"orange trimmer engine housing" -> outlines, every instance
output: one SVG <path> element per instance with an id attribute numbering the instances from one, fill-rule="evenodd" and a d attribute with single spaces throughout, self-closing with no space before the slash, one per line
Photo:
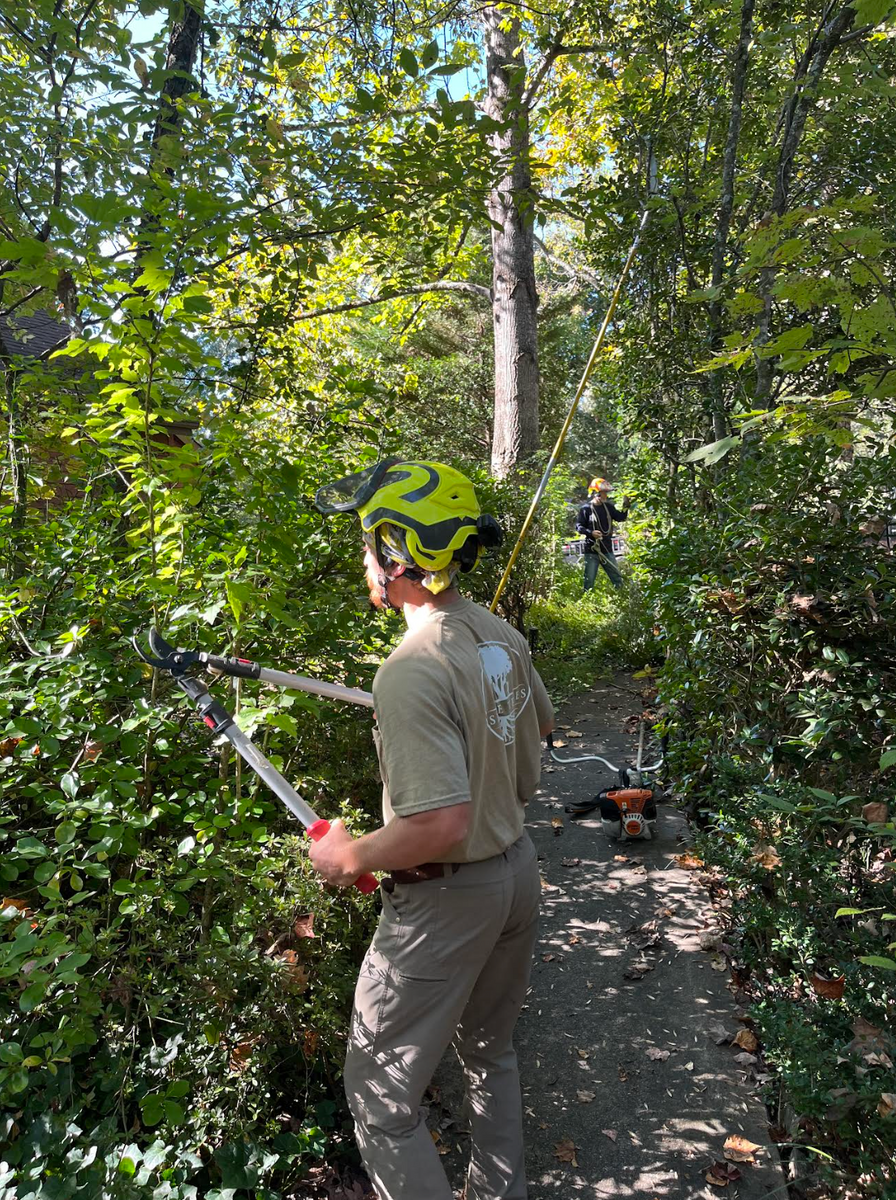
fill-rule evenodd
<path id="1" fill-rule="evenodd" d="M 621 787 L 608 789 L 599 794 L 601 819 L 605 826 L 614 826 L 617 833 L 629 838 L 650 838 L 652 827 L 656 821 L 657 813 L 655 794 L 652 788 Z"/>

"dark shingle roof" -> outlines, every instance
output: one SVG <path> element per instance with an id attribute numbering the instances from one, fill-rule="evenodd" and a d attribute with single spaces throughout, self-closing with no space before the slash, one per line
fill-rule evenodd
<path id="1" fill-rule="evenodd" d="M 0 351 L 9 356 L 33 358 L 43 358 L 66 343 L 73 333 L 68 326 L 51 314 L 44 311 L 40 311 L 27 316 L 16 315 L 0 320 Z"/>

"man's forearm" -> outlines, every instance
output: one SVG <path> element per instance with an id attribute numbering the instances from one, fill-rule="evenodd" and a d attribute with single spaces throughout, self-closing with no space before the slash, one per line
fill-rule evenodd
<path id="1" fill-rule="evenodd" d="M 387 825 L 355 840 L 351 847 L 353 865 L 359 874 L 367 872 L 407 869 L 429 862 L 438 862 L 464 839 L 469 828 L 469 802 L 407 817 L 394 817 Z"/>

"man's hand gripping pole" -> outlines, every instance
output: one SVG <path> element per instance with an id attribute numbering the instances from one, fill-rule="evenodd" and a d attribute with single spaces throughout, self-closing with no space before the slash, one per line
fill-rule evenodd
<path id="1" fill-rule="evenodd" d="M 193 704 L 202 720 L 215 735 L 223 734 L 240 755 L 305 827 L 309 837 L 315 841 L 321 840 L 330 831 L 330 823 L 319 817 L 238 726 L 233 717 L 210 693 L 201 681 L 186 675 L 187 668 L 199 660 L 198 653 L 175 650 L 153 629 L 148 637 L 152 654 L 145 653 L 134 638 L 132 644 L 143 661 L 154 667 L 169 672 Z M 363 874 L 356 880 L 354 886 L 367 895 L 378 888 L 378 880 L 372 874 Z M 206 662 L 214 656 L 203 656 Z"/>

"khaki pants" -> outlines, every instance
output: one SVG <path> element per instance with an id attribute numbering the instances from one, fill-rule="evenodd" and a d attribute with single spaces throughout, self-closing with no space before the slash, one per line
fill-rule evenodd
<path id="1" fill-rule="evenodd" d="M 383 914 L 359 974 L 345 1069 L 345 1085 L 363 1160 L 380 1200 L 454 1200 L 420 1107 L 423 1093 L 452 1037 L 465 1072 L 472 1145 L 466 1200 L 525 1200 L 527 1194 L 522 1137 L 522 1103 L 512 1034 L 528 987 L 540 894 L 540 882 L 535 852 L 527 833 L 498 857 L 463 866 L 451 877 L 395 887 L 393 894 L 383 893 Z"/>

